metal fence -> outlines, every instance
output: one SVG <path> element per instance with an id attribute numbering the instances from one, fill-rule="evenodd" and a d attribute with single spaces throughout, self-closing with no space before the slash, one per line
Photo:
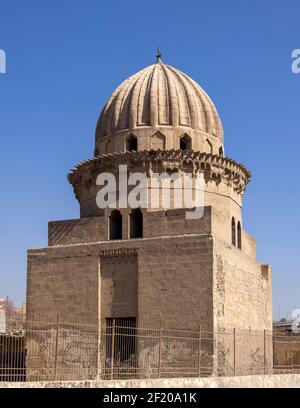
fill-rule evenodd
<path id="1" fill-rule="evenodd" d="M 218 332 L 203 331 L 201 327 L 196 330 L 167 329 L 162 324 L 159 328 L 137 327 L 134 319 L 106 319 L 106 325 L 100 326 L 58 317 L 52 318 L 36 318 L 24 321 L 7 319 L 6 333 L 0 334 L 0 381 L 35 381 L 159 378 L 184 377 L 195 377 L 215 375 L 233 375 L 264 374 L 272 372 L 300 372 L 300 337 L 294 336 L 290 339 L 282 335 L 273 336 L 273 332 L 234 329 Z"/>

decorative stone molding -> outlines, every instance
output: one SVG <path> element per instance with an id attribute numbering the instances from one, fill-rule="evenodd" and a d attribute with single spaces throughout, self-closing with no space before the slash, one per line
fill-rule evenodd
<path id="1" fill-rule="evenodd" d="M 87 188 L 95 183 L 96 177 L 102 172 L 110 172 L 114 173 L 118 172 L 118 166 L 122 164 L 128 166 L 129 172 L 138 171 L 142 171 L 146 173 L 148 177 L 155 172 L 188 172 L 193 174 L 204 173 L 205 183 L 214 182 L 218 185 L 222 182 L 233 188 L 237 194 L 243 195 L 247 185 L 251 177 L 251 174 L 244 165 L 240 164 L 229 158 L 213 154 L 190 150 L 149 150 L 134 152 L 124 152 L 103 154 L 86 161 L 82 162 L 73 169 L 68 175 L 68 180 L 73 186 L 76 197 L 79 198 L 80 192 L 83 185 Z"/>
<path id="2" fill-rule="evenodd" d="M 136 255 L 138 254 L 138 250 L 134 248 L 116 248 L 112 249 L 108 249 L 100 251 L 99 255 L 103 257 L 107 257 L 114 256 L 112 257 L 119 256 L 129 256 Z"/>

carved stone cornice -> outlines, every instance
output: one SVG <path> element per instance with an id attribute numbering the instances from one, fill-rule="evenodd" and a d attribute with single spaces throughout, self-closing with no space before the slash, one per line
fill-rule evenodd
<path id="1" fill-rule="evenodd" d="M 119 165 L 127 165 L 129 172 L 136 171 L 143 171 L 149 176 L 154 172 L 161 172 L 165 171 L 169 172 L 178 171 L 189 172 L 196 174 L 200 172 L 204 173 L 205 182 L 213 181 L 217 184 L 223 182 L 233 188 L 239 194 L 243 194 L 251 177 L 251 174 L 244 165 L 238 163 L 230 158 L 207 153 L 202 153 L 198 151 L 173 150 L 149 150 L 134 152 L 124 152 L 103 154 L 86 161 L 79 163 L 68 175 L 68 180 L 72 185 L 76 195 L 83 183 L 90 185 L 94 182 L 97 175 L 103 172 L 117 172 Z"/>
<path id="2" fill-rule="evenodd" d="M 119 256 L 134 256 L 138 254 L 138 252 L 136 248 L 110 248 L 112 249 L 107 249 L 100 251 L 99 255 L 102 257 Z"/>

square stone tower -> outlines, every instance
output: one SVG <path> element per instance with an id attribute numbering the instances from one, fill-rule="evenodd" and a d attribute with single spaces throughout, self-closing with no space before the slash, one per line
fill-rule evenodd
<path id="1" fill-rule="evenodd" d="M 207 363 L 217 373 L 232 374 L 233 369 L 240 373 L 270 369 L 272 365 L 271 333 L 272 329 L 272 282 L 270 266 L 256 262 L 256 240 L 243 230 L 241 209 L 243 195 L 251 175 L 244 166 L 224 156 L 223 131 L 215 106 L 199 85 L 186 75 L 163 62 L 159 53 L 156 63 L 144 69 L 123 82 L 114 92 L 102 111 L 97 125 L 94 157 L 78 165 L 68 176 L 80 205 L 80 219 L 49 222 L 49 244 L 47 248 L 28 250 L 27 306 L 28 318 L 42 314 L 54 314 L 81 319 L 101 327 L 109 324 L 111 319 L 122 319 L 136 326 L 165 327 L 196 331 L 200 329 L 213 339 L 206 347 Z M 190 194 L 203 193 L 202 216 L 191 220 L 184 202 L 178 206 L 174 198 L 179 186 L 174 180 L 170 182 L 171 198 L 167 204 L 159 199 L 156 206 L 149 205 L 132 208 L 127 199 L 135 191 L 131 184 L 121 191 L 121 169 L 127 177 L 144 173 L 146 182 L 143 188 L 148 198 L 153 192 L 160 197 L 163 191 L 162 180 L 154 187 L 151 181 L 156 174 L 176 175 L 179 179 L 191 175 Z M 103 192 L 103 174 L 109 174 L 115 179 L 116 193 Z M 194 182 L 198 175 L 204 180 L 201 188 Z M 101 205 L 105 198 L 108 206 Z"/>

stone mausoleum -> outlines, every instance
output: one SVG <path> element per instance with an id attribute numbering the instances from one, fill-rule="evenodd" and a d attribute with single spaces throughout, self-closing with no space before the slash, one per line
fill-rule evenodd
<path id="1" fill-rule="evenodd" d="M 219 334 L 236 330 L 236 334 L 249 331 L 261 333 L 272 330 L 271 266 L 256 261 L 256 240 L 243 229 L 242 200 L 251 175 L 245 166 L 225 156 L 223 129 L 216 109 L 210 98 L 196 82 L 177 69 L 162 62 L 160 53 L 156 63 L 143 69 L 122 83 L 112 94 L 101 113 L 96 128 L 94 157 L 77 165 L 68 176 L 80 206 L 80 219 L 49 222 L 48 247 L 28 251 L 27 309 L 29 318 L 35 314 L 58 314 L 66 317 L 72 315 L 96 325 L 103 326 L 113 318 L 127 320 L 132 325 L 143 327 L 169 327 L 215 333 L 211 345 L 212 364 L 216 370 L 224 370 L 231 347 L 225 337 Z M 186 219 L 186 208 L 173 208 L 171 199 L 170 208 L 119 208 L 117 195 L 116 208 L 99 208 L 95 199 L 101 187 L 95 182 L 99 173 L 108 172 L 118 176 L 120 165 L 127 165 L 128 173 L 143 172 L 149 177 L 155 172 L 204 174 L 204 215 L 198 219 Z M 269 339 L 253 349 L 254 337 L 248 351 L 253 354 L 252 365 L 255 369 L 255 352 L 264 348 L 264 366 L 271 367 L 272 351 Z M 243 366 L 242 353 L 235 363 Z"/>

